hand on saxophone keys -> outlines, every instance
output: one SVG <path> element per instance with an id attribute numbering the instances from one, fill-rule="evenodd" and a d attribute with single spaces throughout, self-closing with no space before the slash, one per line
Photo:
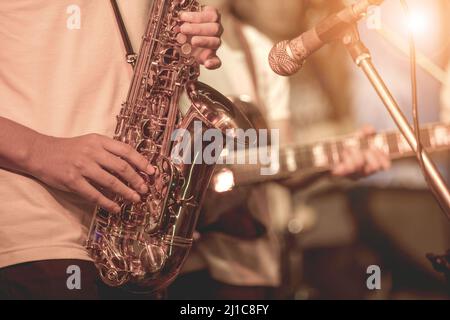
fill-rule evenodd
<path id="1" fill-rule="evenodd" d="M 149 165 L 148 160 L 129 145 L 98 134 L 92 134 L 73 138 L 58 138 L 41 135 L 37 138 L 29 157 L 30 171 L 34 176 L 48 185 L 59 190 L 76 193 L 94 204 L 98 205 L 112 213 L 119 213 L 121 209 L 117 203 L 107 197 L 104 193 L 111 193 L 116 194 L 131 202 L 139 202 L 142 195 L 148 193 L 148 187 L 138 171 L 151 175 L 155 172 L 154 166 Z"/>
<path id="2" fill-rule="evenodd" d="M 223 28 L 221 24 L 221 17 L 218 11 L 214 7 L 205 6 L 202 12 L 182 12 L 180 15 L 180 19 L 183 23 L 181 27 L 181 33 L 189 37 L 191 45 L 194 47 L 194 55 L 199 63 L 204 65 L 208 69 L 218 69 L 221 65 L 221 61 L 216 53 L 221 45 L 221 36 L 223 32 Z"/>

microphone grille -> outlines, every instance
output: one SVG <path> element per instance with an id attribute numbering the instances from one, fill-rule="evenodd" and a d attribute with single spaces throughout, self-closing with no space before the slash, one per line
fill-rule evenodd
<path id="1" fill-rule="evenodd" d="M 269 58 L 269 63 L 273 71 L 278 74 L 282 76 L 289 76 L 294 74 L 298 72 L 302 66 L 302 64 L 295 60 L 288 52 L 289 40 L 284 41 L 280 42 L 273 47 L 270 53 Z"/>

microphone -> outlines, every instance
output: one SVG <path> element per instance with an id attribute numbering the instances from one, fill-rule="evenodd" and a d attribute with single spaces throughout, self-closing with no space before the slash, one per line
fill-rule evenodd
<path id="1" fill-rule="evenodd" d="M 369 8 L 374 5 L 381 5 L 385 0 L 359 0 L 358 2 L 326 18 L 315 27 L 304 33 L 291 41 L 287 40 L 280 42 L 273 47 L 269 56 L 269 62 L 271 67 L 274 72 L 282 76 L 291 76 L 300 70 L 308 57 L 326 44 L 335 40 L 345 30 L 354 23 L 365 17 Z"/>

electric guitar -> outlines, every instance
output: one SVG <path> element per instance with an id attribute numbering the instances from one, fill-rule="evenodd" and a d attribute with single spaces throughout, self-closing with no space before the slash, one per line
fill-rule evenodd
<path id="1" fill-rule="evenodd" d="M 222 162 L 231 164 L 219 164 L 211 183 L 211 187 L 217 192 L 226 192 L 237 186 L 242 186 L 274 181 L 278 181 L 302 174 L 309 175 L 328 171 L 342 161 L 344 148 L 358 148 L 363 150 L 374 147 L 383 151 L 393 160 L 410 157 L 415 155 L 408 143 L 398 131 L 386 131 L 367 138 L 361 138 L 350 135 L 331 139 L 307 145 L 297 145 L 282 147 L 274 159 L 276 163 L 264 164 L 236 164 L 236 161 Z M 425 125 L 421 129 L 421 140 L 424 148 L 430 151 L 442 151 L 450 148 L 450 124 L 437 123 Z M 255 117 L 260 126 L 263 122 L 251 104 L 245 103 L 243 112 L 253 112 L 248 117 L 250 121 L 255 122 Z M 251 148 L 244 151 L 244 155 L 237 152 L 234 158 L 245 157 L 249 158 L 248 153 L 259 153 L 261 149 Z M 262 174 L 262 169 L 272 166 L 272 174 Z"/>

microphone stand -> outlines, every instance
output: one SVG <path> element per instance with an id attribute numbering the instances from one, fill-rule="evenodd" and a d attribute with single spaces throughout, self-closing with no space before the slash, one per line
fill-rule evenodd
<path id="1" fill-rule="evenodd" d="M 369 80 L 402 134 L 412 149 L 416 154 L 419 146 L 420 146 L 413 129 L 390 91 L 374 66 L 372 61 L 370 52 L 361 40 L 356 24 L 345 31 L 342 37 L 343 43 L 347 49 L 356 65 L 361 69 Z M 441 208 L 446 215 L 450 220 L 450 193 L 446 185 L 442 176 L 426 150 L 422 148 L 423 168 L 423 172 L 430 187 Z"/>
<path id="2" fill-rule="evenodd" d="M 352 24 L 344 33 L 342 37 L 343 43 L 350 54 L 354 62 L 364 73 L 369 80 L 402 134 L 405 138 L 412 149 L 418 156 L 418 160 L 421 165 L 424 176 L 433 194 L 437 200 L 442 210 L 450 220 L 450 193 L 445 183 L 443 178 L 432 159 L 429 156 L 425 149 L 421 148 L 421 144 L 404 114 L 390 91 L 377 71 L 372 61 L 370 52 L 361 40 L 356 24 Z M 450 250 L 446 256 L 440 256 L 429 254 L 427 256 L 436 271 L 444 274 L 447 280 L 447 285 L 450 293 Z M 417 153 L 419 147 L 421 154 Z"/>

